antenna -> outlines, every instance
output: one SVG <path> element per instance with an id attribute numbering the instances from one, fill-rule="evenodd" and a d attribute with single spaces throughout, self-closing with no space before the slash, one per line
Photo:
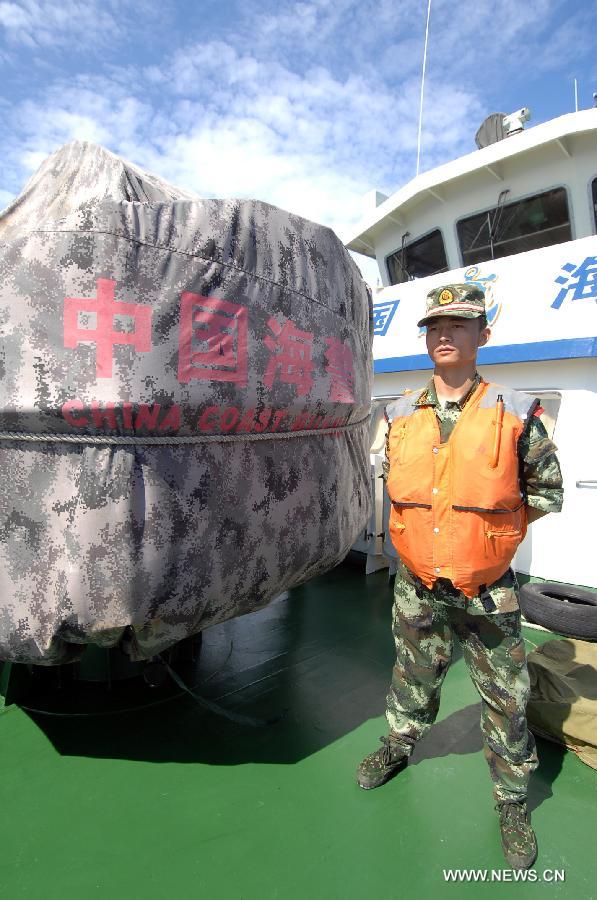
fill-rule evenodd
<path id="1" fill-rule="evenodd" d="M 478 148 L 481 149 L 503 139 L 508 135 L 503 123 L 506 114 L 497 112 L 487 116 L 479 128 L 475 136 L 475 141 Z"/>
<path id="2" fill-rule="evenodd" d="M 575 111 L 578 112 L 578 83 L 577 78 L 574 78 L 574 82 L 575 102 Z"/>
<path id="3" fill-rule="evenodd" d="M 422 120 L 424 88 L 428 42 L 429 22 L 430 18 L 431 0 L 428 0 L 427 20 L 426 25 L 424 51 L 421 86 L 419 118 L 417 148 L 417 157 L 416 174 L 418 177 L 419 171 L 421 142 Z"/>
<path id="4" fill-rule="evenodd" d="M 406 231 L 402 236 L 401 240 L 401 244 L 400 265 L 402 272 L 406 274 L 408 281 L 410 277 L 408 270 L 405 265 L 406 248 L 405 245 L 406 238 L 410 236 L 410 232 Z"/>
<path id="5" fill-rule="evenodd" d="M 469 251 L 475 248 L 478 239 L 480 238 L 484 228 L 487 227 L 492 259 L 494 259 L 494 245 L 501 235 L 500 231 L 500 227 L 506 198 L 509 193 L 509 189 L 505 189 L 499 193 L 497 204 L 495 208 L 487 211 L 486 219 L 482 221 L 478 231 L 468 247 Z M 510 223 L 510 219 L 504 228 L 504 233 Z"/>

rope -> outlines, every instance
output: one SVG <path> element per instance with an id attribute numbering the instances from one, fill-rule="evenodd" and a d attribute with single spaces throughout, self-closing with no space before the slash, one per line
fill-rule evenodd
<path id="1" fill-rule="evenodd" d="M 0 431 L 0 441 L 40 443 L 94 444 L 114 446 L 119 445 L 178 445 L 204 443 L 227 443 L 253 441 L 276 440 L 342 433 L 358 427 L 369 420 L 369 415 L 361 420 L 344 425 L 321 429 L 300 430 L 288 432 L 253 434 L 247 433 L 228 435 L 141 436 L 65 434 L 53 433 L 49 434 L 21 432 Z"/>
<path id="2" fill-rule="evenodd" d="M 168 703 L 187 694 L 191 694 L 195 700 L 210 708 L 218 714 L 230 718 L 239 715 L 233 713 L 229 715 L 226 710 L 211 701 L 204 700 L 187 687 L 160 655 L 160 660 L 166 667 L 170 675 L 181 690 L 177 693 L 151 702 L 142 703 L 131 707 L 98 711 L 70 712 L 57 712 L 50 710 L 37 708 L 22 704 L 16 701 L 14 705 L 28 713 L 56 718 L 91 718 L 106 717 L 142 711 Z M 231 642 L 229 652 L 223 664 L 204 679 L 200 680 L 199 684 L 205 684 L 223 671 L 229 661 L 233 651 L 233 642 Z M 254 725 L 271 724 L 257 719 L 241 723 Z M 272 723 L 278 720 L 281 716 L 271 720 Z M 241 716 L 234 721 L 247 718 Z"/>
<path id="3" fill-rule="evenodd" d="M 156 658 L 160 661 L 176 685 L 180 688 L 180 692 L 173 696 L 160 699 L 156 701 L 122 709 L 106 710 L 95 712 L 90 711 L 70 713 L 39 709 L 18 703 L 16 705 L 24 711 L 36 715 L 41 715 L 56 718 L 89 718 L 113 716 L 140 711 L 160 705 L 181 697 L 186 693 L 198 704 L 214 714 L 227 719 L 237 724 L 252 727 L 263 727 L 275 724 L 281 720 L 286 714 L 287 710 L 268 719 L 264 719 L 239 713 L 226 709 L 219 704 L 202 696 L 188 686 L 159 653 Z M 224 664 L 200 683 L 205 683 L 210 680 L 224 668 L 232 653 L 232 643 L 230 651 Z"/>
<path id="4" fill-rule="evenodd" d="M 245 715 L 226 709 L 220 705 L 201 696 L 187 686 L 180 677 L 162 657 L 158 655 L 158 659 L 163 663 L 170 676 L 177 686 L 192 697 L 198 704 L 214 714 L 225 718 L 237 724 L 253 727 L 263 727 L 275 724 L 281 720 L 286 713 L 286 711 L 273 717 L 266 719 Z"/>

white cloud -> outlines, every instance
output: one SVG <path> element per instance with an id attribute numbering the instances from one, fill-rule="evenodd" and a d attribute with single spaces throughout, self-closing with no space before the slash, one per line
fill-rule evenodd
<path id="1" fill-rule="evenodd" d="M 256 197 L 344 231 L 360 219 L 362 195 L 376 183 L 388 190 L 413 173 L 418 102 L 418 80 L 406 80 L 396 93 L 376 80 L 354 73 L 340 78 L 318 63 L 300 73 L 275 58 L 264 61 L 223 41 L 186 46 L 172 56 L 167 65 L 140 69 L 112 70 L 110 78 L 81 77 L 53 84 L 39 102 L 26 101 L 14 115 L 18 140 L 12 143 L 13 164 L 27 171 L 64 142 L 77 138 L 97 142 L 166 178 L 204 196 Z M 433 91 L 438 104 L 428 121 L 435 128 L 434 154 L 453 153 L 466 111 L 477 102 L 473 96 L 438 82 Z"/>
<path id="2" fill-rule="evenodd" d="M 315 31 L 318 24 L 318 9 L 315 3 L 300 2 L 281 12 L 267 14 L 260 19 L 260 30 L 265 39 L 273 38 L 278 40 L 282 37 L 285 41 L 311 37 Z"/>
<path id="3" fill-rule="evenodd" d="M 425 11 L 416 0 L 407 0 L 398 7 L 392 0 L 281 2 L 275 12 L 265 12 L 262 3 L 248 0 L 234 32 L 220 32 L 225 38 L 189 43 L 148 64 L 131 60 L 127 67 L 105 66 L 100 75 L 78 75 L 51 80 L 39 96 L 7 111 L 10 129 L 4 152 L 6 168 L 4 195 L 19 186 L 39 160 L 73 137 L 95 141 L 150 170 L 204 196 L 254 196 L 346 231 L 360 218 L 361 195 L 375 186 L 388 193 L 414 175 Z M 423 170 L 473 148 L 473 132 L 488 111 L 482 95 L 520 68 L 519 42 L 542 41 L 553 22 L 550 16 L 561 0 L 530 0 L 522 8 L 518 0 L 461 0 L 457 10 L 446 0 L 434 0 L 423 128 Z M 0 1 L 0 21 L 14 42 L 70 39 L 86 23 L 93 35 L 105 14 L 108 30 L 120 29 L 121 38 L 128 27 L 115 0 L 100 7 L 92 0 L 83 8 L 74 0 L 66 0 L 62 14 L 50 0 L 25 0 L 19 5 Z M 571 20 L 551 29 L 554 46 L 567 46 L 578 24 Z"/>
<path id="4" fill-rule="evenodd" d="M 0 25 L 4 30 L 8 44 L 21 45 L 33 49 L 70 45 L 75 52 L 82 45 L 103 44 L 118 35 L 120 29 L 115 18 L 99 0 L 61 0 L 60 4 L 52 0 L 20 0 L 19 4 L 11 2 L 0 2 Z"/>
<path id="5" fill-rule="evenodd" d="M 0 4 L 0 23 L 8 30 L 17 31 L 26 27 L 29 21 L 29 17 L 24 10 L 13 3 L 4 2 Z"/>

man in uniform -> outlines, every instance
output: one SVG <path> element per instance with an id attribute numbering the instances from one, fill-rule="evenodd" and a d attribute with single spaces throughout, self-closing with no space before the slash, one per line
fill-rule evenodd
<path id="1" fill-rule="evenodd" d="M 476 371 L 476 355 L 489 338 L 483 291 L 471 284 L 452 284 L 428 293 L 426 315 L 418 324 L 427 326 L 426 345 L 435 373 L 423 391 L 406 394 L 386 408 L 387 430 L 385 476 L 392 507 L 389 530 L 401 560 L 396 577 L 393 625 L 397 656 L 385 712 L 391 730 L 379 749 L 366 757 L 357 769 L 358 784 L 366 790 L 380 786 L 405 766 L 416 742 L 431 727 L 437 715 L 442 682 L 451 661 L 454 635 L 458 637 L 469 673 L 481 697 L 484 750 L 494 784 L 504 856 L 513 868 L 528 868 L 536 860 L 537 846 L 526 805 L 528 779 L 538 764 L 534 739 L 527 727 L 525 710 L 530 689 L 517 597 L 517 581 L 509 564 L 530 523 L 547 513 L 560 511 L 563 495 L 561 474 L 554 447 L 539 417 L 542 409 L 531 396 L 485 382 Z"/>

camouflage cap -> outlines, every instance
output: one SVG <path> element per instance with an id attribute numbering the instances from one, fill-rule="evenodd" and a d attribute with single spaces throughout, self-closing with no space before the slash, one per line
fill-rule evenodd
<path id="1" fill-rule="evenodd" d="M 427 294 L 426 315 L 416 324 L 420 327 L 427 324 L 429 320 L 441 316 L 450 316 L 470 318 L 476 318 L 485 314 L 485 295 L 483 290 L 470 283 L 462 283 L 458 284 L 451 284 L 435 288 Z"/>

